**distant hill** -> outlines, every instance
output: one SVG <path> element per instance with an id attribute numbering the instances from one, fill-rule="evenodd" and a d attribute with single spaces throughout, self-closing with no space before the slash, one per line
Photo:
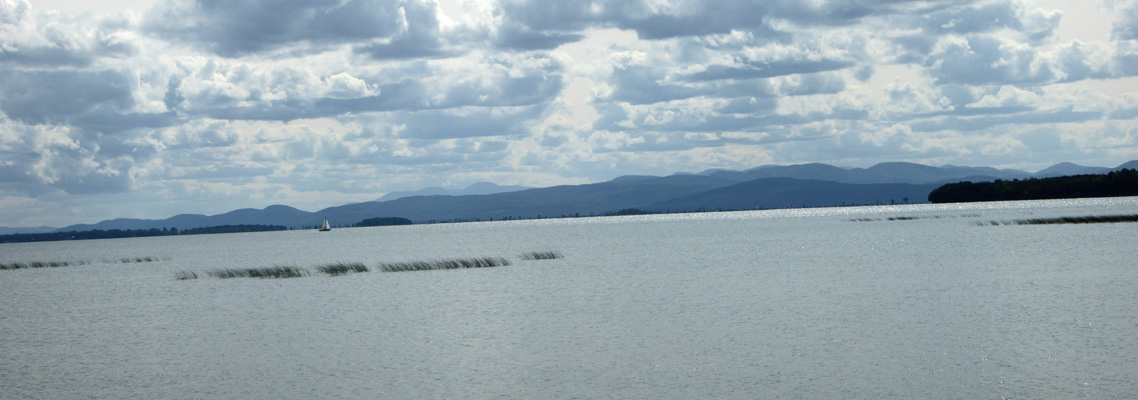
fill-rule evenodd
<path id="1" fill-rule="evenodd" d="M 1104 174 L 1113 170 L 1109 168 L 1097 167 L 1088 167 L 1075 164 L 1068 162 L 1063 162 L 1040 171 L 1034 174 L 1033 177 L 1040 178 L 1045 178 L 1076 175 Z"/>
<path id="2" fill-rule="evenodd" d="M 161 220 L 115 219 L 87 225 L 73 225 L 56 231 L 173 228 L 181 230 L 224 225 L 278 225 L 294 228 L 315 227 L 325 216 L 336 226 L 347 226 L 371 218 L 405 218 L 417 223 L 476 220 L 494 220 L 548 217 L 603 215 L 627 209 L 679 212 L 701 210 L 832 206 L 859 204 L 881 204 L 925 201 L 932 190 L 942 184 L 964 181 L 979 182 L 1004 181 L 1068 173 L 1082 174 L 1138 167 L 1137 159 L 1112 169 L 1061 163 L 1033 174 L 1023 171 L 985 167 L 933 166 L 901 162 L 883 163 L 867 168 L 841 168 L 819 163 L 779 166 L 763 166 L 742 171 L 716 169 L 693 174 L 680 172 L 669 176 L 626 175 L 601 183 L 533 188 L 479 183 L 458 191 L 434 188 L 410 192 L 392 192 L 376 201 L 344 205 L 309 212 L 282 205 L 269 206 L 264 209 L 241 209 L 213 216 L 185 214 Z"/>
<path id="3" fill-rule="evenodd" d="M 371 202 L 334 207 L 320 211 L 331 219 L 350 221 L 360 220 L 364 216 L 387 215 L 408 218 L 418 223 L 436 221 L 553 217 L 581 215 L 602 215 L 607 212 L 638 205 L 655 203 L 677 196 L 682 196 L 729 185 L 734 182 L 715 178 L 685 175 L 655 178 L 624 180 L 582 185 L 567 185 L 487 195 L 459 196 L 420 196 L 384 202 Z"/>
<path id="4" fill-rule="evenodd" d="M 300 210 L 292 207 L 280 205 L 273 205 L 262 210 L 252 209 L 241 209 L 222 214 L 211 216 L 192 214 L 183 214 L 162 220 L 128 219 L 116 219 L 104 221 L 94 224 L 86 224 L 74 225 L 58 229 L 57 232 L 80 231 L 93 230 L 126 229 L 177 228 L 181 230 L 228 225 L 280 225 L 290 227 L 315 226 L 321 222 L 321 218 L 316 214 Z"/>
<path id="5" fill-rule="evenodd" d="M 840 205 L 864 205 L 926 202 L 928 195 L 939 184 L 847 184 L 815 180 L 805 180 L 786 178 L 762 178 L 636 208 L 652 211 L 714 210 L 718 209 L 731 210 L 833 206 Z"/>
<path id="6" fill-rule="evenodd" d="M 529 189 L 531 187 L 519 186 L 503 186 L 487 182 L 478 182 L 460 190 L 446 189 L 438 187 L 430 187 L 414 191 L 398 191 L 389 193 L 374 201 L 390 201 L 406 197 L 421 196 L 444 195 L 454 196 L 473 195 L 481 195 L 517 191 Z"/>
<path id="7" fill-rule="evenodd" d="M 952 181 L 966 177 L 976 180 L 1019 179 L 1030 177 L 1031 173 L 1015 170 L 1001 170 L 989 167 L 966 167 L 952 166 L 934 167 L 913 163 L 892 162 L 878 164 L 868 168 L 840 168 L 825 164 L 805 164 L 782 166 L 764 166 L 743 171 L 716 170 L 704 173 L 708 176 L 713 176 L 742 182 L 762 178 L 791 178 L 807 180 L 816 180 L 859 184 L 882 183 L 900 183 L 919 184 Z"/>
<path id="8" fill-rule="evenodd" d="M 0 227 L 0 235 L 21 234 L 30 234 L 52 232 L 58 228 L 50 227 L 36 227 L 16 228 L 12 228 Z"/>

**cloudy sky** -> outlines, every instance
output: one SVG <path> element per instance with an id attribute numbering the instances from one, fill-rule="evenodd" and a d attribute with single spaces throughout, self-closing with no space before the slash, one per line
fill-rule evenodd
<path id="1" fill-rule="evenodd" d="M 0 226 L 61 226 L 119 217 L 164 218 L 181 213 L 217 214 L 239 208 L 286 204 L 308 210 L 378 198 L 386 192 L 436 186 L 459 188 L 476 182 L 536 186 L 601 182 L 624 174 L 654 174 L 815 162 L 858 168 L 886 161 L 1005 167 L 1034 171 L 1062 161 L 1112 167 L 1138 157 L 1138 0 L 927 0 L 402 0 L 172 0 L 166 1 L 0 0 Z"/>

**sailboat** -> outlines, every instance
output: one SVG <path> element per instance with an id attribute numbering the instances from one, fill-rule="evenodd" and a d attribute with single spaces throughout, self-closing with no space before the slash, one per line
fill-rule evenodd
<path id="1" fill-rule="evenodd" d="M 321 226 L 319 229 L 320 232 L 326 232 L 331 230 L 331 227 L 326 217 L 325 217 Z"/>

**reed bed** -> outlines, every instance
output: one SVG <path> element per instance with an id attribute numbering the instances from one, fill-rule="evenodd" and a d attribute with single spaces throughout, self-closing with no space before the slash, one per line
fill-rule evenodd
<path id="1" fill-rule="evenodd" d="M 486 257 L 482 258 L 460 259 L 433 261 L 422 261 L 391 263 L 382 263 L 378 266 L 378 270 L 384 272 L 397 272 L 416 271 L 441 270 L 506 266 L 510 265 L 509 260 L 499 257 Z"/>
<path id="2" fill-rule="evenodd" d="M 339 262 L 337 263 L 329 264 L 316 267 L 316 271 L 328 274 L 332 276 L 336 276 L 351 273 L 367 272 L 370 270 L 362 263 L 349 263 Z"/>
<path id="3" fill-rule="evenodd" d="M 302 268 L 291 266 L 273 266 L 275 267 L 259 268 L 235 269 L 224 269 L 207 271 L 208 276 L 222 279 L 239 278 L 292 278 L 309 276 L 309 272 Z"/>
<path id="4" fill-rule="evenodd" d="M 148 257 L 139 257 L 129 258 L 131 257 L 122 258 L 118 260 L 121 263 L 132 263 L 155 262 L 163 260 L 157 257 L 146 256 Z"/>
<path id="5" fill-rule="evenodd" d="M 183 280 L 198 279 L 197 273 L 190 271 L 179 271 L 175 273 L 175 280 Z"/>
<path id="6" fill-rule="evenodd" d="M 381 263 L 374 270 L 382 272 L 395 272 L 441 270 L 494 267 L 512 265 L 508 259 L 500 257 L 485 257 L 481 258 L 456 259 L 432 261 L 420 261 L 389 263 Z M 220 269 L 206 271 L 205 275 L 210 277 L 223 279 L 238 278 L 290 278 L 311 276 L 308 270 L 294 266 L 275 266 L 270 268 Z M 351 273 L 358 273 L 372 271 L 365 264 L 357 262 L 338 262 L 314 267 L 317 272 L 335 276 Z M 198 279 L 198 274 L 191 271 L 177 271 L 174 279 L 181 280 Z M 553 256 L 560 258 L 560 253 L 554 252 L 539 252 L 531 254 L 538 254 L 543 260 Z"/>
<path id="7" fill-rule="evenodd" d="M 976 218 L 981 216 L 978 214 L 962 214 L 958 216 L 952 215 L 917 216 L 895 216 L 880 218 L 874 218 L 866 217 L 846 219 L 850 222 L 868 222 L 891 221 L 905 221 L 920 220 L 935 219 L 958 218 Z"/>
<path id="8" fill-rule="evenodd" d="M 32 261 L 30 262 L 22 262 L 0 263 L 0 270 L 32 269 L 33 268 L 55 268 L 76 265 L 86 265 L 87 262 L 80 261 L 76 262 L 68 261 Z"/>
<path id="9" fill-rule="evenodd" d="M 521 257 L 522 260 L 541 260 L 558 259 L 563 258 L 562 252 L 554 251 L 540 251 L 536 252 L 530 252 L 522 254 Z"/>
<path id="10" fill-rule="evenodd" d="M 980 225 L 1041 225 L 1064 224 L 1081 224 L 1138 222 L 1138 214 L 1130 215 L 1083 216 L 1048 218 L 1022 219 L 1005 221 L 991 221 L 988 223 L 977 223 Z"/>

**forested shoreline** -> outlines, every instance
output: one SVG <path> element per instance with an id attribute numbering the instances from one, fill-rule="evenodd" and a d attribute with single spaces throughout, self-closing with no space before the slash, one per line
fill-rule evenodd
<path id="1" fill-rule="evenodd" d="M 992 182 L 963 182 L 947 184 L 932 191 L 928 197 L 930 203 L 974 202 L 989 201 L 1039 200 L 1054 199 L 1138 196 L 1138 170 L 1130 169 L 1124 169 L 1101 175 L 1080 175 L 1049 178 L 1016 180 L 996 180 Z"/>
<path id="2" fill-rule="evenodd" d="M 0 243 L 40 242 L 51 241 L 78 240 L 105 239 L 188 235 L 276 231 L 287 230 L 287 227 L 278 225 L 224 225 L 218 226 L 179 230 L 177 228 L 123 229 L 56 232 L 28 234 L 18 234 L 0 235 Z"/>

